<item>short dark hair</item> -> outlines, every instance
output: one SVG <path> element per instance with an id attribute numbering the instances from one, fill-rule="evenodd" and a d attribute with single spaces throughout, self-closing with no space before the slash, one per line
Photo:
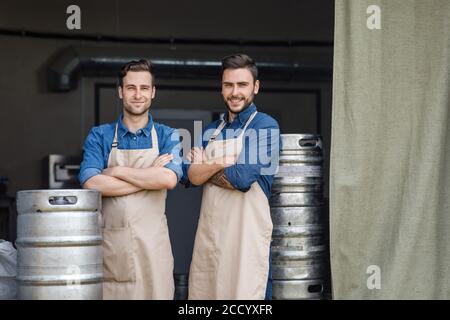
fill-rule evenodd
<path id="1" fill-rule="evenodd" d="M 119 86 L 122 87 L 123 85 L 123 79 L 127 74 L 130 70 L 135 72 L 140 71 L 146 71 L 150 73 L 152 80 L 152 84 L 154 87 L 155 83 L 155 78 L 153 70 L 153 64 L 149 61 L 145 59 L 141 59 L 139 60 L 133 60 L 127 63 L 122 66 L 119 75 Z"/>
<path id="2" fill-rule="evenodd" d="M 253 59 L 247 55 L 240 53 L 242 54 L 237 54 L 229 55 L 223 58 L 222 61 L 222 73 L 227 69 L 232 69 L 247 68 L 251 73 L 255 82 L 258 78 L 258 70 L 255 63 Z"/>

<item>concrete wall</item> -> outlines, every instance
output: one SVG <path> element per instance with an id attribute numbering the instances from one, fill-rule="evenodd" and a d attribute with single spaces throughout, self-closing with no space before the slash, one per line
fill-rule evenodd
<path id="1" fill-rule="evenodd" d="M 67 0 L 43 0 L 33 3 L 26 0 L 3 0 L 0 4 L 0 28 L 29 29 L 36 31 L 44 31 L 85 34 L 104 34 L 120 36 L 151 37 L 159 37 L 249 39 L 258 40 L 320 40 L 333 41 L 334 0 L 287 0 L 231 1 L 225 2 L 205 0 L 181 1 L 177 0 L 155 1 L 131 0 L 98 0 L 94 1 L 84 0 L 73 1 Z M 66 27 L 66 8 L 74 3 L 82 9 L 81 30 L 69 31 Z"/>

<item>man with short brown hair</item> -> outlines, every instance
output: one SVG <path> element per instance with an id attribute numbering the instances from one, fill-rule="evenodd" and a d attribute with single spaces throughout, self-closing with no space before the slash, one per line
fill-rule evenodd
<path id="1" fill-rule="evenodd" d="M 270 247 L 272 228 L 269 203 L 270 191 L 274 174 L 278 165 L 279 147 L 279 127 L 277 121 L 268 115 L 258 111 L 253 101 L 260 87 L 256 65 L 250 57 L 244 54 L 226 56 L 222 61 L 222 95 L 228 111 L 221 120 L 216 121 L 206 127 L 203 137 L 202 147 L 192 149 L 188 158 L 193 163 L 185 167 L 190 183 L 197 185 L 204 185 L 199 224 L 197 230 L 189 277 L 189 299 L 271 299 L 270 262 Z"/>
<path id="2" fill-rule="evenodd" d="M 174 291 L 173 268 L 173 260 L 165 211 L 166 191 L 175 187 L 182 174 L 178 131 L 170 127 L 154 122 L 149 110 L 156 91 L 152 64 L 146 60 L 130 61 L 122 67 L 119 78 L 118 94 L 123 104 L 123 112 L 116 122 L 95 127 L 90 132 L 84 144 L 84 156 L 80 170 L 79 179 L 84 188 L 100 190 L 103 197 L 102 202 L 104 274 L 103 293 L 104 299 L 173 299 Z"/>

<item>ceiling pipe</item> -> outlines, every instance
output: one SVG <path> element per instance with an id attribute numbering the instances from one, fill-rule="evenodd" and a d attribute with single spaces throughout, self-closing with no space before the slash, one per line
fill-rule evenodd
<path id="1" fill-rule="evenodd" d="M 217 79 L 221 73 L 220 57 L 200 57 L 199 54 L 168 51 L 163 53 L 154 51 L 150 54 L 148 49 L 144 52 L 139 52 L 135 49 L 115 47 L 109 48 L 94 46 L 70 46 L 59 52 L 47 68 L 47 81 L 49 90 L 55 92 L 63 92 L 76 89 L 81 77 L 117 77 L 120 67 L 128 61 L 146 58 L 153 62 L 157 79 Z M 332 56 L 324 63 L 315 63 L 310 61 L 300 62 L 290 56 L 276 60 L 256 56 L 252 54 L 256 61 L 259 72 L 259 79 L 264 80 L 289 81 L 310 80 L 330 80 L 332 76 Z"/>

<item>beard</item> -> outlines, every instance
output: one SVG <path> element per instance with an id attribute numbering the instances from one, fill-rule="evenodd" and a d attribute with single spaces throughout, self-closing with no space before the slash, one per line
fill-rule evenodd
<path id="1" fill-rule="evenodd" d="M 254 98 L 254 94 L 253 94 L 246 99 L 244 99 L 244 104 L 242 108 L 238 110 L 233 111 L 229 104 L 228 99 L 228 98 L 224 100 L 226 106 L 229 112 L 233 114 L 238 114 L 247 109 L 253 102 Z M 230 99 L 232 98 L 234 97 L 230 97 Z"/>
<path id="2" fill-rule="evenodd" d="M 130 115 L 136 116 L 140 116 L 147 113 L 150 108 L 151 103 L 149 102 L 144 103 L 143 107 L 139 109 L 134 108 L 132 105 L 127 103 L 128 102 L 123 101 L 124 112 L 128 113 Z"/>

